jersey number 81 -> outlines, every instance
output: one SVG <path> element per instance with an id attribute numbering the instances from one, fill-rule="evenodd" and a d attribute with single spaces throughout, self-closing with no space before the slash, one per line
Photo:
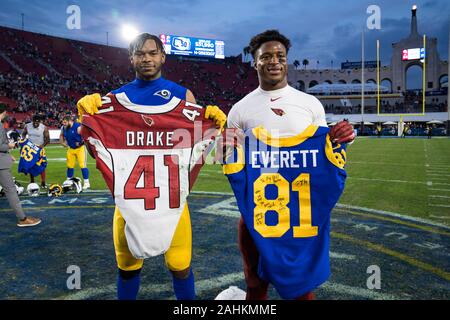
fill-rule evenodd
<path id="1" fill-rule="evenodd" d="M 291 228 L 290 217 L 290 209 L 288 205 L 290 201 L 290 189 L 299 193 L 300 225 L 293 227 L 293 235 L 295 238 L 304 237 L 313 237 L 318 235 L 318 226 L 312 226 L 310 183 L 310 174 L 306 173 L 302 173 L 292 182 L 292 186 L 289 186 L 289 182 L 282 176 L 279 173 L 271 174 L 266 173 L 261 175 L 254 183 L 254 201 L 255 205 L 254 214 L 254 229 L 264 237 L 281 237 Z M 268 211 L 275 211 L 278 215 L 278 223 L 273 226 L 268 226 L 265 221 L 265 216 Z M 269 185 L 275 185 L 278 190 L 278 195 L 276 199 L 267 199 L 265 193 L 265 188 Z"/>

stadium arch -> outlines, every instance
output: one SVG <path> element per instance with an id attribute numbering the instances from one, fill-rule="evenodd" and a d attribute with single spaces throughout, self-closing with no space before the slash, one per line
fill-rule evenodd
<path id="1" fill-rule="evenodd" d="M 325 80 L 324 83 L 331 84 L 332 84 L 332 81 L 330 80 Z"/>
<path id="2" fill-rule="evenodd" d="M 422 90 L 423 86 L 422 82 L 423 72 L 423 68 L 421 64 L 415 61 L 406 66 L 404 75 L 405 77 L 405 85 L 406 91 L 411 90 Z"/>
<path id="3" fill-rule="evenodd" d="M 337 83 L 342 84 L 346 84 L 347 82 L 345 80 L 341 79 L 337 81 L 339 82 Z"/>
<path id="4" fill-rule="evenodd" d="M 297 83 L 297 88 L 301 91 L 305 91 L 305 85 L 304 81 L 300 80 L 298 80 Z"/>
<path id="5" fill-rule="evenodd" d="M 351 84 L 359 84 L 362 82 L 358 79 L 355 79 L 351 81 Z"/>
<path id="6" fill-rule="evenodd" d="M 444 74 L 439 77 L 439 89 L 448 88 L 448 74 Z"/>
<path id="7" fill-rule="evenodd" d="M 310 81 L 308 88 L 311 88 L 319 84 L 318 83 L 316 80 L 311 80 L 313 81 Z"/>
<path id="8" fill-rule="evenodd" d="M 385 78 L 381 80 L 381 85 L 387 87 L 389 90 L 389 92 L 392 92 L 392 80 L 388 78 Z"/>

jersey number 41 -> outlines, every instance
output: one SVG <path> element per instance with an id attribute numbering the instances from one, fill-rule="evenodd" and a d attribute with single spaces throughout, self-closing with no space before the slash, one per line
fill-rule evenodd
<path id="1" fill-rule="evenodd" d="M 124 186 L 124 199 L 143 199 L 145 210 L 154 210 L 156 207 L 155 200 L 160 197 L 160 188 L 155 185 L 155 166 L 154 155 L 141 155 L 138 158 Z M 164 165 L 168 167 L 169 202 L 169 208 L 180 208 L 180 187 L 179 166 L 178 155 L 164 155 Z M 140 180 L 143 174 L 143 186 L 138 187 L 138 183 Z"/>

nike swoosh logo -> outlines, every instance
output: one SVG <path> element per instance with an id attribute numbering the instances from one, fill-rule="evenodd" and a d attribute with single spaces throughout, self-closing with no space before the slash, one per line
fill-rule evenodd
<path id="1" fill-rule="evenodd" d="M 270 98 L 271 102 L 273 102 L 281 98 L 282 97 L 280 97 L 273 99 L 272 97 L 271 100 Z"/>

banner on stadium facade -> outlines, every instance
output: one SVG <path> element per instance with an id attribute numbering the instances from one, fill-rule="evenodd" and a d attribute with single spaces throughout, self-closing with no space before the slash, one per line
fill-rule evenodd
<path id="1" fill-rule="evenodd" d="M 348 69 L 361 68 L 362 64 L 362 62 L 361 61 L 351 62 L 347 62 L 349 61 L 341 63 L 341 69 Z M 364 65 L 366 69 L 367 68 L 376 68 L 377 66 L 377 62 L 375 61 L 365 61 Z"/>

